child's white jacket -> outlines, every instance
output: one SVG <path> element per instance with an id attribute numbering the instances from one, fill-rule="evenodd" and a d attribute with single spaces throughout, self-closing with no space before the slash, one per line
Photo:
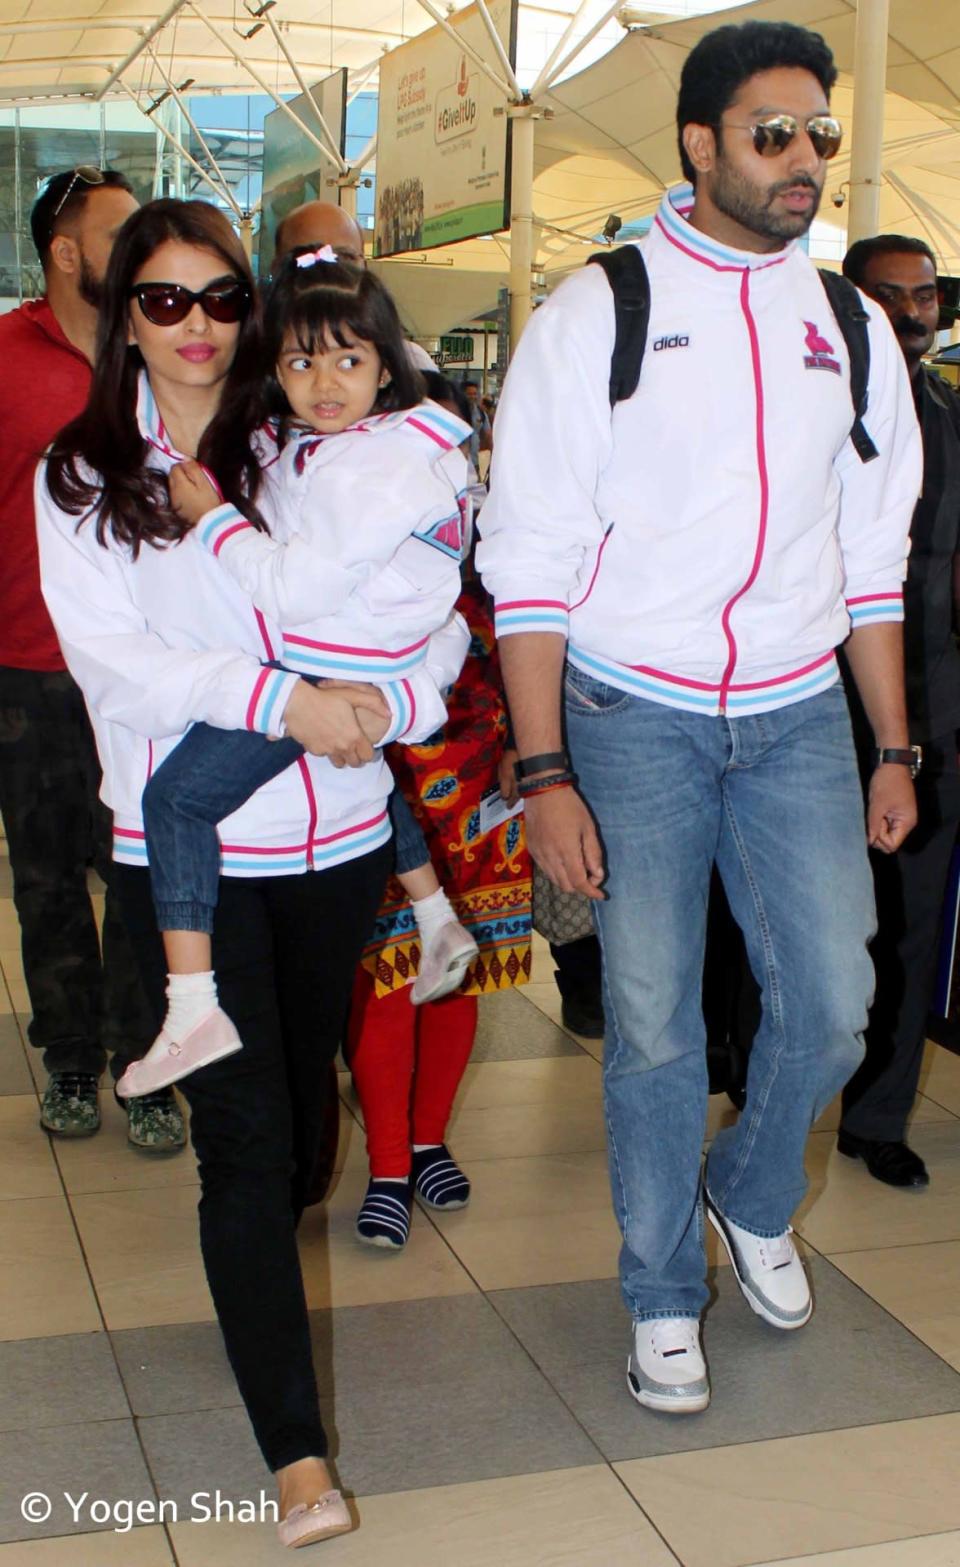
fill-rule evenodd
<path id="1" fill-rule="evenodd" d="M 466 542 L 467 459 L 459 446 L 471 433 L 468 425 L 430 400 L 411 409 L 369 417 L 339 434 L 324 436 L 296 426 L 271 469 L 284 519 L 283 537 L 261 534 L 227 503 L 211 511 L 198 524 L 196 536 L 259 607 L 282 627 L 282 661 L 290 670 L 326 678 L 395 681 L 423 663 L 430 635 L 445 623 L 460 592 L 460 565 Z"/>
<path id="2" fill-rule="evenodd" d="M 102 798 L 114 813 L 114 857 L 132 865 L 147 863 L 140 802 L 146 780 L 194 721 L 275 734 L 296 676 L 264 665 L 280 653 L 280 633 L 191 533 L 176 547 L 142 547 L 136 561 L 127 547 L 97 543 L 95 518 L 68 516 L 52 504 L 42 462 L 36 475 L 35 498 L 43 591 L 69 668 L 84 694 L 94 727 L 103 771 Z M 356 858 L 391 837 L 386 805 L 392 786 L 391 772 L 379 756 L 363 768 L 337 770 L 323 758 L 308 756 L 262 788 L 220 826 L 223 874 L 260 876 L 302 872 Z M 394 718 L 385 740 L 421 741 L 443 725 L 446 714 L 441 693 L 458 675 L 470 639 L 462 620 L 455 616 L 430 643 L 427 659 L 413 674 L 391 684 L 378 680 Z M 166 472 L 180 457 L 169 445 L 146 378 L 141 376 L 138 417 L 155 465 Z M 280 537 L 283 525 L 269 481 L 261 494 L 261 507 Z"/>
<path id="3" fill-rule="evenodd" d="M 813 263 L 795 243 L 771 254 L 744 253 L 721 246 L 689 225 L 690 187 L 669 191 L 641 248 L 650 276 L 651 314 L 640 382 L 634 395 L 610 410 L 608 387 L 615 332 L 613 295 L 602 269 L 590 265 L 564 283 L 530 321 L 510 368 L 497 417 L 491 493 L 482 513 L 477 563 L 496 602 L 498 635 L 547 631 L 568 637 L 571 663 L 619 689 L 675 707 L 711 714 L 767 711 L 819 692 L 838 678 L 834 650 L 859 624 L 900 618 L 909 526 L 922 479 L 920 437 L 902 355 L 882 309 L 865 298 L 871 354 L 867 426 L 880 455 L 864 465 L 848 439 L 853 418 L 847 350 Z"/>

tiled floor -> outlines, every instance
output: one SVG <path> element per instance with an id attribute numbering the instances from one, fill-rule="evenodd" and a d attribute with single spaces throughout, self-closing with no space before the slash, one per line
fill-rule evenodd
<path id="1" fill-rule="evenodd" d="M 617 1239 L 607 1188 L 597 1046 L 564 1033 L 546 951 L 538 949 L 530 988 L 483 1002 L 478 1046 L 457 1106 L 450 1139 L 475 1184 L 470 1208 L 444 1217 L 417 1211 L 407 1252 L 394 1257 L 357 1246 L 351 1224 L 365 1181 L 362 1124 L 345 1074 L 339 1182 L 326 1211 L 311 1210 L 301 1229 L 320 1393 L 341 1476 L 361 1523 L 357 1532 L 316 1550 L 338 1567 L 718 1567 L 960 1567 L 960 1060 L 932 1045 L 911 1138 L 932 1167 L 933 1186 L 923 1195 L 885 1190 L 834 1151 L 834 1106 L 810 1139 L 810 1191 L 797 1222 L 816 1288 L 818 1311 L 805 1333 L 780 1336 L 753 1318 L 712 1250 L 714 1297 L 704 1328 L 716 1396 L 705 1416 L 680 1421 L 639 1411 L 623 1386 L 628 1329 L 616 1286 Z M 228 1504 L 246 1500 L 248 1515 L 271 1490 L 221 1348 L 197 1251 L 195 1161 L 138 1156 L 125 1145 L 125 1119 L 105 1093 L 103 1131 L 91 1142 L 50 1144 L 37 1128 L 36 1061 L 25 1042 L 25 997 L 5 865 L 0 866 L 0 1340 L 0 1567 L 254 1567 L 284 1560 L 269 1521 L 227 1520 Z M 40 1491 L 50 1499 L 51 1517 L 31 1524 L 21 1514 L 24 1496 Z M 708 1133 L 734 1112 L 714 1098 Z M 223 1518 L 207 1522 L 219 1491 Z"/>

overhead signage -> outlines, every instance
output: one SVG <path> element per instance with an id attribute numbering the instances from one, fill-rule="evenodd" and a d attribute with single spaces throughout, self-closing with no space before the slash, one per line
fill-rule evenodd
<path id="1" fill-rule="evenodd" d="M 377 206 L 374 239 L 374 256 L 389 256 L 437 246 L 503 229 L 509 222 L 509 160 L 510 126 L 503 95 L 460 42 L 467 44 L 498 73 L 502 70 L 478 7 L 472 4 L 448 18 L 457 39 L 438 26 L 385 55 L 380 67 L 377 155 Z M 490 0 L 487 10 L 511 62 L 516 54 L 517 0 Z"/>

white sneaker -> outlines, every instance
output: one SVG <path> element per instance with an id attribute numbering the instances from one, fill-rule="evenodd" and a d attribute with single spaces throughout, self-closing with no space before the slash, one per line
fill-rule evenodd
<path id="1" fill-rule="evenodd" d="M 741 1290 L 752 1310 L 770 1324 L 785 1331 L 800 1328 L 808 1322 L 813 1312 L 813 1302 L 806 1271 L 792 1239 L 791 1226 L 776 1237 L 759 1237 L 736 1225 L 717 1210 L 706 1192 L 707 1215 L 725 1247 Z"/>
<path id="2" fill-rule="evenodd" d="M 411 997 L 413 1004 L 421 1004 L 448 994 L 457 988 L 478 952 L 477 943 L 467 930 L 456 921 L 449 921 L 440 928 L 430 945 L 422 952 L 418 974 L 412 988 Z"/>
<path id="3" fill-rule="evenodd" d="M 699 1322 L 691 1318 L 655 1318 L 633 1323 L 633 1350 L 627 1364 L 628 1389 L 637 1402 L 648 1408 L 678 1414 L 699 1412 L 706 1409 L 710 1400 L 710 1390 L 706 1366 L 701 1347 Z"/>

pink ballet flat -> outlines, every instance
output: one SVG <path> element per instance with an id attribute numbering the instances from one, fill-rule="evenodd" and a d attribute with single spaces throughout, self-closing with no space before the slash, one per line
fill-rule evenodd
<path id="1" fill-rule="evenodd" d="M 478 955 L 478 946 L 471 934 L 456 921 L 449 921 L 440 928 L 434 940 L 421 956 L 419 972 L 411 990 L 411 1001 L 416 1006 L 437 999 L 457 989 L 470 965 Z"/>
<path id="2" fill-rule="evenodd" d="M 278 1533 L 281 1545 L 290 1548 L 298 1548 L 331 1537 L 353 1531 L 353 1521 L 340 1492 L 334 1489 L 322 1494 L 313 1505 L 297 1504 L 278 1525 Z"/>
<path id="3" fill-rule="evenodd" d="M 202 1067 L 213 1063 L 241 1049 L 242 1042 L 230 1018 L 219 1008 L 214 1008 L 180 1042 L 176 1042 L 163 1030 L 140 1061 L 131 1063 L 115 1086 L 120 1098 L 137 1097 L 152 1093 L 177 1081 Z"/>

